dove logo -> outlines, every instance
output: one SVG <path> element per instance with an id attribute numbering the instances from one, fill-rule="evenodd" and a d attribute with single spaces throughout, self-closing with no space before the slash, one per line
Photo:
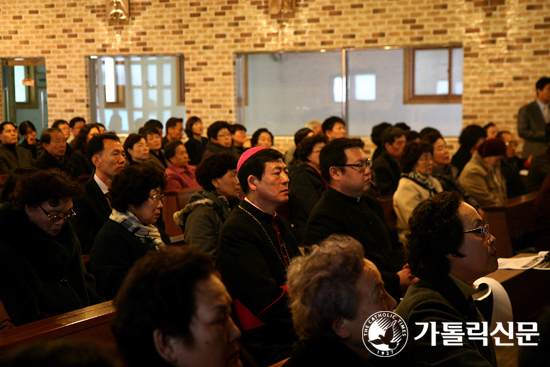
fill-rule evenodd
<path id="1" fill-rule="evenodd" d="M 362 329 L 362 337 L 365 347 L 374 355 L 382 357 L 390 357 L 395 355 L 402 351 L 406 344 L 408 339 L 408 329 L 406 324 L 400 316 L 390 311 L 383 311 L 372 314 L 365 322 Z"/>

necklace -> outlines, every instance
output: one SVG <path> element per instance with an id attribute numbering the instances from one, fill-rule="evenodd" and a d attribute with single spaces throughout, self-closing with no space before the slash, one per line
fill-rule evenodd
<path id="1" fill-rule="evenodd" d="M 282 263 L 285 268 L 288 268 L 288 264 L 284 261 L 276 247 L 272 241 L 266 230 L 259 220 L 253 215 L 245 209 L 240 205 L 239 204 L 239 208 L 242 210 L 255 220 L 262 229 L 268 240 L 274 249 L 277 256 Z M 283 250 L 285 251 L 287 260 L 291 258 L 290 257 L 287 250 L 285 245 L 281 243 L 281 254 Z M 285 256 L 285 254 L 282 255 Z"/>

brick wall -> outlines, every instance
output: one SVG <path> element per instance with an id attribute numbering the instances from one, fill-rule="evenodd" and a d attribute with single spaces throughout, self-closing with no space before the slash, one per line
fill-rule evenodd
<path id="1" fill-rule="evenodd" d="M 464 71 L 463 122 L 482 124 L 493 121 L 503 128 L 515 130 L 516 113 L 520 106 L 534 99 L 534 84 L 541 75 L 550 75 L 550 2 L 546 0 L 374 0 L 370 1 L 348 0 L 296 0 L 296 13 L 290 16 L 272 16 L 267 13 L 268 0 L 221 0 L 199 1 L 168 0 L 130 1 L 131 20 L 127 25 L 111 23 L 105 20 L 105 0 L 92 0 L 68 2 L 37 0 L 2 2 L 0 14 L 3 23 L 0 33 L 1 57 L 45 57 L 47 68 L 50 124 L 54 119 L 69 119 L 77 114 L 90 117 L 87 69 L 87 55 L 165 54 L 184 53 L 186 61 L 186 108 L 188 114 L 201 116 L 206 124 L 220 119 L 236 122 L 234 54 L 244 52 L 303 51 L 346 47 L 355 48 L 462 43 L 465 51 Z"/>

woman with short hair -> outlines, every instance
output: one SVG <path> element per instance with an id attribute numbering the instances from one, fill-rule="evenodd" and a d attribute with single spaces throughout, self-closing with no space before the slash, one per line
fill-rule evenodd
<path id="1" fill-rule="evenodd" d="M 211 257 L 193 248 L 175 246 L 150 253 L 136 262 L 128 274 L 114 302 L 117 311 L 112 324 L 112 329 L 119 351 L 123 356 L 128 367 L 155 366 L 204 367 L 234 367 L 251 366 L 244 357 L 239 344 L 240 333 L 231 316 L 232 301 L 213 264 Z"/>
<path id="2" fill-rule="evenodd" d="M 478 210 L 480 207 L 476 200 L 469 195 L 463 188 L 458 179 L 458 169 L 451 164 L 451 159 L 449 151 L 449 147 L 443 137 L 439 132 L 433 132 L 424 136 L 423 140 L 431 144 L 433 148 L 433 169 L 432 176 L 436 178 L 440 183 L 444 191 L 455 191 L 460 193 L 464 200 Z"/>
<path id="3" fill-rule="evenodd" d="M 162 191 L 167 183 L 164 175 L 153 168 L 145 165 L 132 165 L 124 168 L 113 180 L 109 193 L 109 200 L 113 209 L 112 213 L 95 238 L 90 254 L 90 268 L 92 273 L 96 277 L 98 293 L 108 299 L 112 299 L 116 294 L 126 274 L 136 260 L 142 257 L 149 251 L 155 251 L 170 243 L 170 239 L 166 233 L 155 225 L 161 214 L 163 196 Z"/>
<path id="4" fill-rule="evenodd" d="M 75 232 L 68 220 L 76 215 L 73 209 L 73 199 L 82 193 L 82 188 L 68 176 L 58 171 L 41 170 L 28 173 L 21 179 L 17 183 L 10 203 L 5 203 L 0 209 L 0 231 L 2 238 L 0 245 L 0 297 L 14 325 L 20 325 L 86 307 L 103 301 L 95 292 L 92 278 L 86 273 L 81 258 L 80 245 Z"/>
<path id="5" fill-rule="evenodd" d="M 201 188 L 196 178 L 195 173 L 196 167 L 189 164 L 189 157 L 184 144 L 181 141 L 177 140 L 176 141 L 172 141 L 166 144 L 164 153 L 165 157 L 169 164 L 165 171 L 167 179 L 166 191 L 176 191 L 186 189 Z"/>
<path id="6" fill-rule="evenodd" d="M 256 130 L 252 136 L 251 141 L 252 147 L 263 147 L 270 148 L 273 146 L 274 142 L 274 138 L 273 134 L 267 129 L 265 128 L 261 128 L 257 130 Z"/>
<path id="7" fill-rule="evenodd" d="M 130 165 L 143 164 L 148 160 L 149 156 L 149 148 L 145 136 L 143 135 L 132 133 L 125 139 L 123 147 L 126 154 L 127 164 Z"/>
<path id="8" fill-rule="evenodd" d="M 373 313 L 384 311 L 389 314 L 396 307 L 396 302 L 385 290 L 381 276 L 375 264 L 365 258 L 363 246 L 356 240 L 349 236 L 333 234 L 319 244 L 313 246 L 308 254 L 292 259 L 288 272 L 288 283 L 290 298 L 289 306 L 295 327 L 300 340 L 294 344 L 292 357 L 284 366 L 291 367 L 329 367 L 338 366 L 355 367 L 378 366 L 379 357 L 371 354 L 364 344 L 362 328 L 366 321 Z M 408 351 L 401 351 L 398 356 L 393 356 L 383 363 L 384 366 L 414 366 L 408 358 Z"/>
<path id="9" fill-rule="evenodd" d="M 185 130 L 188 140 L 185 144 L 186 149 L 189 155 L 191 165 L 196 166 L 201 162 L 203 154 L 206 150 L 206 147 L 208 143 L 208 139 L 203 136 L 203 124 L 200 118 L 196 116 L 192 116 L 186 121 Z"/>
<path id="10" fill-rule="evenodd" d="M 406 242 L 405 235 L 409 232 L 408 223 L 409 219 L 415 207 L 424 200 L 444 190 L 439 181 L 432 176 L 433 168 L 433 148 L 428 142 L 410 142 L 405 146 L 401 160 L 402 172 L 397 189 L 393 196 L 393 205 L 397 218 L 397 226 L 399 238 L 402 243 Z"/>
<path id="11" fill-rule="evenodd" d="M 202 186 L 203 190 L 193 194 L 184 208 L 174 214 L 174 221 L 181 227 L 184 234 L 185 243 L 212 255 L 215 260 L 217 256 L 217 251 L 219 247 L 221 228 L 234 206 L 239 205 L 240 185 L 236 174 L 237 160 L 229 151 L 215 154 L 205 159 L 198 167 L 195 173 L 198 183 Z"/>
<path id="12" fill-rule="evenodd" d="M 145 135 L 149 150 L 149 158 L 145 163 L 162 173 L 169 167 L 164 155 L 164 151 L 162 148 L 162 140 L 161 133 L 155 128 L 141 128 L 138 133 L 144 136 Z"/>
<path id="13" fill-rule="evenodd" d="M 474 152 L 470 160 L 464 168 L 459 177 L 459 181 L 468 194 L 472 197 L 483 207 L 491 205 L 502 205 L 507 199 L 507 194 L 506 181 L 500 169 L 500 164 L 506 154 L 506 146 L 503 140 L 496 138 L 485 140 Z"/>
<path id="14" fill-rule="evenodd" d="M 409 338 L 409 343 L 417 361 L 431 365 L 476 366 L 495 367 L 497 364 L 492 337 L 482 338 L 460 337 L 460 345 L 444 345 L 443 333 L 444 323 L 459 325 L 457 331 L 466 334 L 466 324 L 480 326 L 485 321 L 477 309 L 471 297 L 477 290 L 473 284 L 478 279 L 498 269 L 497 252 L 494 247 L 495 239 L 489 232 L 488 227 L 473 207 L 462 201 L 457 193 L 442 192 L 424 201 L 413 211 L 410 221 L 410 230 L 406 247 L 407 257 L 411 272 L 421 280 L 410 286 L 396 311 L 407 323 L 410 334 L 416 336 L 423 334 L 423 337 Z M 423 333 L 425 323 L 430 325 L 431 332 Z"/>

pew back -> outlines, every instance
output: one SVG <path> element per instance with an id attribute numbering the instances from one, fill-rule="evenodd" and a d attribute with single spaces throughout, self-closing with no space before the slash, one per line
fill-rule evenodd
<path id="1" fill-rule="evenodd" d="M 202 189 L 194 189 L 187 189 L 176 191 L 164 191 L 163 212 L 163 219 L 165 223 L 165 232 L 172 238 L 177 238 L 183 236 L 182 231 L 180 227 L 176 225 L 173 219 L 173 214 L 178 211 L 184 208 L 193 194 L 201 190 L 203 190 Z"/>
<path id="2" fill-rule="evenodd" d="M 15 346 L 38 340 L 50 340 L 69 337 L 90 338 L 97 339 L 109 344 L 114 342 L 114 337 L 110 328 L 110 323 L 116 313 L 112 301 L 109 301 L 81 309 L 16 327 L 0 331 L 0 355 L 4 353 Z"/>
<path id="3" fill-rule="evenodd" d="M 514 257 L 513 244 L 520 241 L 525 237 L 535 232 L 535 219 L 534 202 L 538 192 L 533 192 L 506 201 L 503 205 L 492 205 L 483 208 L 484 213 L 484 221 L 490 225 L 490 231 L 497 240 L 495 245 L 500 257 Z M 532 243 L 527 243 L 526 246 L 532 246 Z"/>

